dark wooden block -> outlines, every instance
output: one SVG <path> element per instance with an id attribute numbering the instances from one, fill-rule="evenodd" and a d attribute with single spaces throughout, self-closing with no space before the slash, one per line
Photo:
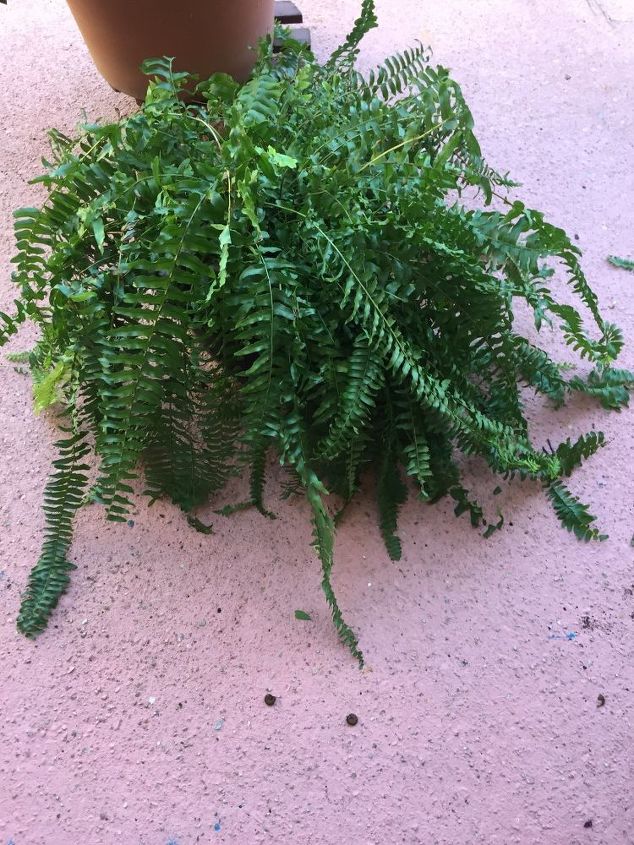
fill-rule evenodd
<path id="1" fill-rule="evenodd" d="M 311 46 L 311 40 L 310 29 L 303 27 L 299 27 L 292 29 L 291 34 L 293 38 L 309 47 Z M 280 42 L 275 38 L 273 46 L 274 52 L 279 52 L 281 48 Z"/>
<path id="2" fill-rule="evenodd" d="M 276 0 L 274 10 L 275 20 L 285 25 L 296 24 L 301 24 L 303 21 L 303 16 L 301 12 L 291 0 Z"/>

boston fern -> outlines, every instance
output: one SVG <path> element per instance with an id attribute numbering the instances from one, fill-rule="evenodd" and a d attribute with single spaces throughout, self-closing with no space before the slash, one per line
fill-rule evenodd
<path id="1" fill-rule="evenodd" d="M 286 492 L 303 491 L 310 504 L 324 590 L 337 631 L 360 662 L 357 639 L 342 617 L 331 583 L 336 518 L 326 496 L 336 494 L 341 509 L 353 497 L 367 468 L 376 470 L 379 523 L 390 557 L 401 555 L 396 516 L 412 484 L 424 502 L 452 496 L 457 514 L 468 512 L 474 526 L 485 526 L 482 510 L 461 484 L 460 455 L 480 455 L 497 474 L 538 480 L 563 524 L 582 540 L 601 539 L 592 516 L 561 480 L 604 443 L 597 432 L 544 451 L 531 443 L 522 400 L 529 387 L 560 405 L 572 390 L 595 396 L 607 409 L 625 406 L 634 376 L 612 366 L 623 342 L 618 328 L 604 321 L 579 264 L 579 249 L 540 213 L 506 197 L 513 183 L 484 164 L 461 90 L 445 69 L 431 67 L 422 47 L 395 56 L 364 78 L 354 69 L 360 39 L 375 22 L 373 3 L 367 0 L 351 35 L 324 65 L 285 34 L 280 55 L 264 44 L 252 79 L 242 87 L 220 74 L 198 85 L 197 105 L 181 96 L 194 82 L 165 59 L 146 63 L 151 83 L 141 111 L 114 123 L 85 126 L 76 140 L 52 132 L 52 158 L 39 180 L 49 194 L 42 208 L 16 211 L 16 313 L 2 316 L 2 342 L 26 319 L 38 324 L 42 336 L 31 356 L 39 407 L 63 401 L 59 455 L 45 493 L 46 536 L 22 604 L 18 626 L 28 637 L 40 633 L 68 582 L 73 517 L 85 500 L 101 502 L 110 520 L 126 520 L 139 467 L 143 466 L 149 497 L 170 497 L 202 531 L 194 511 L 241 469 L 250 474 L 250 504 L 269 516 L 263 497 L 267 456 L 273 449 L 290 474 Z M 566 343 L 591 363 L 589 376 L 566 378 L 566 370 L 518 330 L 512 309 L 517 299 L 529 304 L 538 330 L 541 324 L 561 326 Z M 587 334 L 576 307 L 554 296 L 566 283 L 597 327 Z M 91 478 L 91 454 L 97 455 L 97 479 Z M 482 528 L 488 537 L 501 523 Z"/>

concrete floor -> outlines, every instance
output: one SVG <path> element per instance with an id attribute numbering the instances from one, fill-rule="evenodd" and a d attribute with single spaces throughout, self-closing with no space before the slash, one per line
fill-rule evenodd
<path id="1" fill-rule="evenodd" d="M 14 624 L 21 592 L 38 551 L 43 523 L 39 506 L 55 438 L 51 421 L 31 415 L 29 381 L 0 356 L 0 421 L 0 845 L 192 845 L 197 842 L 460 845 L 631 845 L 634 841 L 634 658 L 633 433 L 629 413 L 607 415 L 590 406 L 534 417 L 538 435 L 602 427 L 610 444 L 574 478 L 572 489 L 588 497 L 611 539 L 602 545 L 583 546 L 560 528 L 545 501 L 534 490 L 512 490 L 502 496 L 510 526 L 486 543 L 444 504 L 432 509 L 409 505 L 403 518 L 404 559 L 393 565 L 383 553 L 370 500 L 362 498 L 340 531 L 335 578 L 339 599 L 366 652 L 369 668 L 362 673 L 337 642 L 324 604 L 303 503 L 276 503 L 276 523 L 248 513 L 217 522 L 214 537 L 193 533 L 171 506 L 139 507 L 133 527 L 104 524 L 98 511 L 87 507 L 79 517 L 72 557 L 80 565 L 48 631 L 33 644 L 17 635 Z M 622 365 L 634 368 L 634 276 L 607 265 L 607 254 L 634 255 L 631 211 L 634 200 L 634 5 L 632 0 L 380 0 L 381 29 L 369 36 L 361 61 L 366 66 L 417 38 L 434 46 L 436 61 L 451 66 L 473 108 L 483 147 L 491 163 L 525 183 L 519 195 L 579 237 L 586 269 L 608 317 L 618 319 L 629 341 Z M 0 123 L 0 308 L 10 308 L 11 210 L 40 199 L 27 180 L 37 172 L 51 125 L 70 132 L 85 112 L 108 119 L 132 107 L 98 77 L 62 0 L 11 0 L 0 11 L 0 54 L 3 58 Z M 319 56 L 333 48 L 356 14 L 355 0 L 302 0 Z M 24 349 L 32 337 L 27 330 L 10 348 Z M 279 697 L 273 709 L 262 703 L 268 689 Z M 296 621 L 296 608 L 311 612 L 313 622 Z M 478 469 L 480 488 L 492 487 L 491 478 Z M 349 711 L 360 717 L 354 729 L 344 722 Z"/>

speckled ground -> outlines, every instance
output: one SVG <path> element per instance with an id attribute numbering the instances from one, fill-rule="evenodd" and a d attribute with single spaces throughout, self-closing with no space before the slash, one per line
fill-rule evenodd
<path id="1" fill-rule="evenodd" d="M 362 498 L 343 526 L 337 546 L 336 588 L 348 618 L 358 631 L 370 666 L 362 674 L 336 641 L 322 597 L 303 503 L 278 503 L 276 523 L 248 513 L 217 522 L 214 537 L 196 535 L 170 506 L 140 507 L 132 526 L 104 525 L 98 512 L 87 507 L 79 518 L 72 556 L 80 566 L 49 630 L 34 644 L 19 637 L 14 626 L 20 594 L 39 547 L 42 525 L 39 505 L 55 436 L 50 421 L 31 414 L 28 379 L 2 357 L 0 415 L 0 845 L 192 845 L 196 842 L 466 845 L 630 845 L 634 843 L 633 660 L 634 616 L 632 426 L 629 414 L 607 416 L 585 405 L 551 416 L 534 411 L 538 434 L 603 427 L 611 442 L 573 481 L 574 490 L 589 496 L 611 540 L 584 547 L 560 529 L 537 490 L 514 490 L 500 497 L 512 525 L 486 543 L 444 504 L 431 510 L 409 505 L 403 517 L 404 559 L 397 565 L 385 560 L 370 500 Z M 416 38 L 433 45 L 437 60 L 452 67 L 472 106 L 487 157 L 525 183 L 521 196 L 577 235 L 585 251 L 585 266 L 608 315 L 618 318 L 631 342 L 623 363 L 634 367 L 634 277 L 607 265 L 606 254 L 632 254 L 634 50 L 633 0 L 403 0 L 378 3 L 382 27 L 368 38 L 362 61 L 367 65 Z M 37 170 L 48 126 L 71 130 L 83 113 L 109 118 L 131 106 L 97 77 L 62 0 L 11 0 L 0 12 L 1 91 L 0 216 L 0 308 L 10 306 L 11 210 L 39 198 L 26 181 Z M 355 0 L 302 0 L 319 55 L 333 47 L 355 15 Z M 293 618 L 298 607 L 313 614 L 310 623 Z M 273 708 L 262 702 L 267 689 L 279 697 Z M 495 483 L 475 466 L 481 488 Z M 359 715 L 355 728 L 344 723 L 349 711 Z M 28 346 L 28 331 L 11 348 Z"/>

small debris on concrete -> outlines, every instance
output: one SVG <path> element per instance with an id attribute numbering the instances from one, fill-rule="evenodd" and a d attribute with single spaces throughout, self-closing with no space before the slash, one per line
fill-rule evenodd
<path id="1" fill-rule="evenodd" d="M 590 819 L 586 821 L 583 826 L 584 828 L 588 829 L 593 827 L 593 821 L 594 820 Z"/>
<path id="2" fill-rule="evenodd" d="M 219 731 L 223 728 L 224 724 L 224 719 L 220 718 L 214 724 L 213 728 L 215 731 Z"/>
<path id="3" fill-rule="evenodd" d="M 358 721 L 358 718 L 356 714 L 352 713 L 349 713 L 346 718 L 346 722 L 349 726 L 353 726 L 357 725 Z"/>
<path id="4" fill-rule="evenodd" d="M 264 698 L 264 701 L 267 706 L 272 706 L 276 703 L 277 697 L 271 693 L 267 693 Z"/>
<path id="5" fill-rule="evenodd" d="M 603 694 L 599 694 L 597 698 L 597 707 L 599 708 L 604 706 L 606 702 L 605 696 Z"/>

